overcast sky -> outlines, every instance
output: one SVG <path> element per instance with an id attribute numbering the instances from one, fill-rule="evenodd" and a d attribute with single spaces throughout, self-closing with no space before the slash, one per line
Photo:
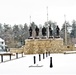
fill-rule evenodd
<path id="1" fill-rule="evenodd" d="M 29 26 L 30 22 L 30 18 L 29 18 L 31 15 L 31 22 L 34 21 L 37 25 L 41 24 L 43 25 L 46 20 L 47 22 L 47 11 L 46 7 L 48 6 L 48 17 L 49 15 L 48 19 L 54 21 L 52 22 L 56 21 L 59 26 L 63 26 L 62 25 L 64 21 L 64 13 L 66 16 L 66 20 L 70 22 L 72 22 L 73 18 L 74 19 L 76 20 L 76 0 L 0 0 L 0 23 L 4 23 L 13 25 L 16 24 L 22 24 L 27 23 Z"/>

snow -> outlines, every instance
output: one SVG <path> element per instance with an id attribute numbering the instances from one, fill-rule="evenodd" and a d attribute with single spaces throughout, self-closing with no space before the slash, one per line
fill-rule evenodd
<path id="1" fill-rule="evenodd" d="M 0 37 L 0 42 L 4 42 L 5 41 L 1 38 Z"/>
<path id="2" fill-rule="evenodd" d="M 12 58 L 13 60 L 1 63 L 0 64 L 0 75 L 70 75 L 68 74 L 73 75 L 75 75 L 76 73 L 76 54 L 50 54 L 50 56 L 46 57 L 46 56 L 45 54 L 45 59 L 43 59 L 43 55 L 41 53 L 41 61 L 39 61 L 39 55 L 38 54 L 34 55 L 36 54 L 32 55 L 24 55 L 24 57 L 21 57 L 21 54 L 19 54 L 19 58 L 20 57 L 22 58 L 16 59 L 15 60 L 16 56 L 12 56 Z M 50 68 L 50 57 L 52 57 L 52 60 L 53 66 L 54 67 Z M 36 56 L 36 64 L 34 64 L 33 60 L 33 56 Z M 34 65 L 32 66 L 39 65 L 39 66 L 42 65 L 44 66 L 40 67 L 29 67 L 30 65 Z M 9 56 L 4 56 L 4 60 L 7 60 L 5 59 L 9 60 Z"/>
<path id="3" fill-rule="evenodd" d="M 76 53 L 76 51 L 64 51 L 64 54 L 71 54 Z"/>

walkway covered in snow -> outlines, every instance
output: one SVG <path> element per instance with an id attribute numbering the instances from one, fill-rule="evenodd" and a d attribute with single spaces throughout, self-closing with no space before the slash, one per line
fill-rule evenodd
<path id="1" fill-rule="evenodd" d="M 45 54 L 45 59 L 43 59 L 43 55 L 41 55 L 41 61 L 39 61 L 39 55 L 38 54 L 34 55 L 25 55 L 24 57 L 17 59 L 16 60 L 14 55 L 13 57 L 12 55 L 12 59 L 15 59 L 13 60 L 6 62 L 0 63 L 0 75 L 59 75 L 59 74 L 61 75 L 66 74 L 64 75 L 72 74 L 70 75 L 76 74 L 76 54 L 65 54 L 67 55 L 63 54 L 50 54 L 50 56 L 46 57 L 46 56 Z M 43 67 L 28 67 L 31 65 L 43 65 Z M 52 57 L 52 60 L 53 66 L 54 67 L 50 68 L 50 57 Z M 33 60 L 33 56 L 36 56 L 36 64 L 34 64 Z M 9 56 L 5 57 L 5 60 L 9 58 L 7 57 Z"/>

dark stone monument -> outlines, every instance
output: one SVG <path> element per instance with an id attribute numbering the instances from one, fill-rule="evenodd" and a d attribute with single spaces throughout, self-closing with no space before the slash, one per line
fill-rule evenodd
<path id="1" fill-rule="evenodd" d="M 43 35 L 42 39 L 46 39 L 46 28 L 44 26 L 42 29 L 42 35 Z"/>
<path id="2" fill-rule="evenodd" d="M 43 52 L 43 59 L 45 59 L 45 54 Z"/>
<path id="3" fill-rule="evenodd" d="M 36 62 L 36 57 L 34 55 L 34 65 Z"/>
<path id="4" fill-rule="evenodd" d="M 31 38 L 32 36 L 32 30 L 33 32 L 32 27 L 30 27 L 29 30 L 29 35 L 30 35 L 29 39 L 33 39 Z"/>
<path id="5" fill-rule="evenodd" d="M 39 53 L 39 61 L 41 61 L 41 55 Z"/>
<path id="6" fill-rule="evenodd" d="M 39 27 L 38 29 L 37 25 L 35 29 L 36 35 L 35 39 L 39 39 L 38 35 L 39 37 Z"/>
<path id="7" fill-rule="evenodd" d="M 49 38 L 53 38 L 52 34 L 53 36 L 52 32 L 53 33 L 50 25 L 49 27 Z"/>
<path id="8" fill-rule="evenodd" d="M 59 31 L 60 29 L 57 25 L 56 32 L 56 37 L 60 38 L 59 37 Z"/>
<path id="9" fill-rule="evenodd" d="M 39 29 L 36 25 L 35 32 L 36 30 L 36 36 L 39 36 Z"/>
<path id="10" fill-rule="evenodd" d="M 18 53 L 16 53 L 16 57 L 18 60 Z"/>
<path id="11" fill-rule="evenodd" d="M 42 29 L 42 35 L 45 36 L 46 36 L 46 28 L 44 26 Z"/>
<path id="12" fill-rule="evenodd" d="M 52 57 L 50 57 L 50 68 L 54 67 L 53 66 L 52 61 Z"/>
<path id="13" fill-rule="evenodd" d="M 29 32 L 31 38 L 32 35 L 32 27 L 30 27 Z"/>
<path id="14" fill-rule="evenodd" d="M 46 53 L 46 58 L 47 56 L 47 51 Z"/>
<path id="15" fill-rule="evenodd" d="M 52 30 L 50 26 L 49 27 L 49 33 L 51 37 L 52 35 Z"/>
<path id="16" fill-rule="evenodd" d="M 50 50 L 49 52 L 49 57 L 50 55 Z"/>

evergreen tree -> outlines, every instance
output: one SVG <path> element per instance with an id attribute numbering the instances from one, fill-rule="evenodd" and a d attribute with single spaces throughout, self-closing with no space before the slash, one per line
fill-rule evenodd
<path id="1" fill-rule="evenodd" d="M 23 38 L 24 40 L 28 38 L 29 36 L 29 32 L 27 24 L 25 22 L 23 29 Z"/>
<path id="2" fill-rule="evenodd" d="M 63 39 L 65 43 L 65 24 L 66 26 L 66 30 L 67 40 L 67 44 L 70 44 L 70 39 L 71 41 L 70 34 L 69 28 L 72 26 L 69 24 L 70 23 L 65 21 L 61 29 L 61 33 L 60 31 L 61 34 L 60 35 Z"/>
<path id="3" fill-rule="evenodd" d="M 18 40 L 19 33 L 19 29 L 18 25 L 14 25 L 13 28 L 14 39 L 17 40 Z"/>
<path id="4" fill-rule="evenodd" d="M 76 38 L 76 21 L 74 20 L 73 19 L 72 26 L 71 37 L 74 38 Z"/>

